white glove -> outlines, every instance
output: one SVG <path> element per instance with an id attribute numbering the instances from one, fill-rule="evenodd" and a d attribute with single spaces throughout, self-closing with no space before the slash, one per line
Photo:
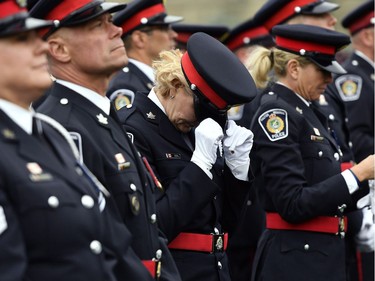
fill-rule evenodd
<path id="1" fill-rule="evenodd" d="M 375 226 L 373 220 L 373 215 L 371 211 L 371 209 L 366 207 L 362 209 L 363 215 L 363 219 L 361 229 L 357 235 L 356 235 L 355 239 L 357 246 L 358 251 L 368 253 L 368 252 L 372 252 L 374 251 L 375 235 Z"/>
<path id="2" fill-rule="evenodd" d="M 250 163 L 250 159 L 249 155 L 253 144 L 253 135 L 252 131 L 243 127 L 237 125 L 233 120 L 229 120 L 227 124 L 228 124 L 228 128 L 226 131 L 226 135 L 224 138 L 224 155 L 227 166 L 230 168 L 232 173 L 237 179 L 247 181 Z"/>
<path id="3" fill-rule="evenodd" d="M 192 156 L 191 161 L 201 168 L 211 179 L 213 178 L 210 171 L 217 158 L 217 150 L 220 145 L 223 138 L 223 131 L 219 124 L 211 118 L 206 118 L 208 119 L 203 120 L 195 130 L 195 149 Z"/>

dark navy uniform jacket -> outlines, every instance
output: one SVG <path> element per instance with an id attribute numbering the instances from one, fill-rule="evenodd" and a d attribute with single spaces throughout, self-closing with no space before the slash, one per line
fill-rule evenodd
<path id="1" fill-rule="evenodd" d="M 150 91 L 153 86 L 153 81 L 150 80 L 149 77 L 134 64 L 130 61 L 127 66 L 123 69 L 115 74 L 115 75 L 110 82 L 109 87 L 107 91 L 107 96 L 114 104 L 116 109 L 119 109 L 125 105 L 133 102 L 135 93 L 138 91 Z"/>
<path id="2" fill-rule="evenodd" d="M 84 162 L 103 185 L 108 188 L 117 204 L 118 209 L 125 224 L 133 235 L 132 247 L 141 260 L 150 260 L 156 257 L 156 252 L 162 250 L 162 280 L 179 280 L 178 272 L 165 243 L 165 239 L 160 234 L 158 227 L 153 193 L 155 188 L 146 171 L 135 148 L 118 122 L 116 114 L 112 108 L 109 116 L 87 99 L 70 89 L 58 83 L 54 83 L 45 102 L 37 110 L 56 119 L 70 132 L 76 137 L 78 146 L 82 152 Z"/>
<path id="3" fill-rule="evenodd" d="M 133 254 L 129 252 L 131 237 L 125 227 L 119 227 L 108 220 L 106 209 L 101 213 L 98 207 L 98 192 L 82 173 L 65 139 L 54 129 L 44 122 L 42 126 L 45 138 L 50 145 L 27 133 L 12 121 L 4 112 L 0 110 L 0 144 L 1 155 L 0 165 L 1 169 L 0 182 L 0 280 L 75 280 L 79 281 L 98 280 L 137 280 L 142 277 L 148 278 L 147 271 L 130 260 Z M 118 235 L 124 235 L 121 240 L 113 236 L 114 232 Z M 123 250 L 122 254 L 117 254 L 115 249 Z M 121 268 L 116 267 L 121 263 Z"/>
<path id="4" fill-rule="evenodd" d="M 134 142 L 143 155 L 145 155 L 163 186 L 164 190 L 157 193 L 157 208 L 160 227 L 171 242 L 180 232 L 190 232 L 204 234 L 214 233 L 216 227 L 220 232 L 229 231 L 222 225 L 223 211 L 232 210 L 231 216 L 234 224 L 236 213 L 230 204 L 222 204 L 223 197 L 237 207 L 241 205 L 247 191 L 247 182 L 241 182 L 235 179 L 225 167 L 223 172 L 223 164 L 218 165 L 223 158 L 219 159 L 212 170 L 214 179 L 212 180 L 195 164 L 190 161 L 194 146 L 194 133 L 187 134 L 191 142 L 190 148 L 180 132 L 176 129 L 162 110 L 143 93 L 138 92 L 132 107 L 128 108 L 124 107 L 118 112 L 120 120 L 131 134 Z M 217 253 L 213 254 L 200 252 L 171 250 L 183 280 L 229 280 L 227 259 L 225 253 Z"/>
<path id="5" fill-rule="evenodd" d="M 365 158 L 370 154 L 374 153 L 374 67 L 367 61 L 355 53 L 354 52 L 343 65 L 347 72 L 347 74 L 336 76 L 334 78 L 334 82 L 329 86 L 329 90 L 333 92 L 344 101 L 348 115 L 348 123 L 351 139 L 353 143 L 353 150 L 356 162 L 359 162 Z"/>
<path id="6" fill-rule="evenodd" d="M 346 204 L 347 210 L 355 206 L 354 196 L 350 195 L 346 182 L 341 174 L 340 164 L 341 158 L 335 141 L 328 132 L 326 121 L 323 115 L 315 115 L 312 109 L 305 104 L 293 91 L 280 84 L 274 84 L 271 88 L 261 94 L 254 100 L 255 108 L 259 108 L 254 115 L 255 121 L 251 129 L 254 134 L 254 144 L 251 154 L 251 164 L 255 177 L 255 183 L 260 202 L 267 212 L 276 212 L 285 220 L 291 223 L 300 223 L 319 216 L 334 216 L 339 214 L 338 207 Z M 312 232 L 285 230 L 266 230 L 260 239 L 255 260 L 255 267 L 253 273 L 253 280 L 322 280 L 346 280 L 345 265 L 345 247 L 344 240 L 337 235 Z"/>

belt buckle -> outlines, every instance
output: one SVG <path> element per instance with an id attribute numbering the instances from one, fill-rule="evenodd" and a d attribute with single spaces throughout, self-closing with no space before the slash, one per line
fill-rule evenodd
<path id="1" fill-rule="evenodd" d="M 224 250 L 224 234 L 211 234 L 212 236 L 212 251 L 211 253 L 219 252 L 223 252 Z"/>
<path id="2" fill-rule="evenodd" d="M 344 238 L 345 236 L 345 218 L 344 216 L 340 216 L 339 218 L 338 216 L 338 231 L 337 235 L 340 235 L 341 238 Z"/>

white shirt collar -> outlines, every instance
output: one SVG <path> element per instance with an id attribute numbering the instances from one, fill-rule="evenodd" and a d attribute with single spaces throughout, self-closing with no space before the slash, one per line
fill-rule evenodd
<path id="1" fill-rule="evenodd" d="M 300 95 L 298 93 L 294 92 L 308 107 L 310 106 L 310 102 L 309 102 L 304 98 Z M 279 81 L 276 82 L 276 83 L 284 86 L 285 87 L 290 89 L 290 88 L 281 82 Z"/>
<path id="2" fill-rule="evenodd" d="M 148 95 L 148 98 L 152 101 L 166 114 L 165 110 L 156 94 L 154 91 L 154 88 L 152 88 Z"/>
<path id="3" fill-rule="evenodd" d="M 99 108 L 108 115 L 109 115 L 110 111 L 110 101 L 106 96 L 102 96 L 99 94 L 89 89 L 79 85 L 64 80 L 56 79 L 56 82 L 66 87 L 67 87 L 76 92 L 91 102 Z"/>
<path id="4" fill-rule="evenodd" d="M 0 99 L 0 109 L 1 109 L 19 126 L 27 133 L 31 135 L 32 133 L 32 119 L 35 112 L 32 108 L 28 109 L 23 108 L 15 104 L 10 102 L 3 99 Z"/>
<path id="5" fill-rule="evenodd" d="M 134 59 L 129 58 L 129 62 L 130 62 L 137 66 L 153 83 L 155 81 L 155 77 L 153 68 L 150 66 L 144 63 Z"/>
<path id="6" fill-rule="evenodd" d="M 374 62 L 369 59 L 371 58 L 369 58 L 363 53 L 361 51 L 355 50 L 355 54 L 357 55 L 366 61 L 374 68 L 375 68 L 375 66 Z"/>

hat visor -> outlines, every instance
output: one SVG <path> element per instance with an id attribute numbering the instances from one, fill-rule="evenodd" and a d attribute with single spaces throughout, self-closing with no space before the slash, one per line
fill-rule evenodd
<path id="1" fill-rule="evenodd" d="M 302 11 L 302 14 L 312 15 L 317 14 L 322 14 L 331 12 L 338 9 L 339 7 L 339 5 L 334 3 L 326 2 L 322 2 L 318 4 L 311 9 L 304 11 Z"/>
<path id="2" fill-rule="evenodd" d="M 25 25 L 24 23 L 25 28 L 24 31 L 30 30 L 41 29 L 39 28 L 49 27 L 54 25 L 52 21 L 49 21 L 33 18 L 30 17 L 25 19 Z"/>
<path id="3" fill-rule="evenodd" d="M 119 11 L 123 9 L 128 5 L 124 4 L 121 4 L 113 2 L 103 2 L 103 3 L 99 5 L 102 7 L 103 11 L 103 13 L 107 12 L 112 13 Z"/>
<path id="4" fill-rule="evenodd" d="M 338 62 L 334 60 L 329 64 L 324 64 L 324 65 L 320 63 L 315 60 L 310 58 L 311 60 L 312 61 L 321 68 L 331 73 L 338 74 L 344 74 L 348 72 L 338 63 Z"/>
<path id="5" fill-rule="evenodd" d="M 183 17 L 171 15 L 167 15 L 164 19 L 164 23 L 166 24 L 170 24 L 182 21 L 183 19 Z"/>

